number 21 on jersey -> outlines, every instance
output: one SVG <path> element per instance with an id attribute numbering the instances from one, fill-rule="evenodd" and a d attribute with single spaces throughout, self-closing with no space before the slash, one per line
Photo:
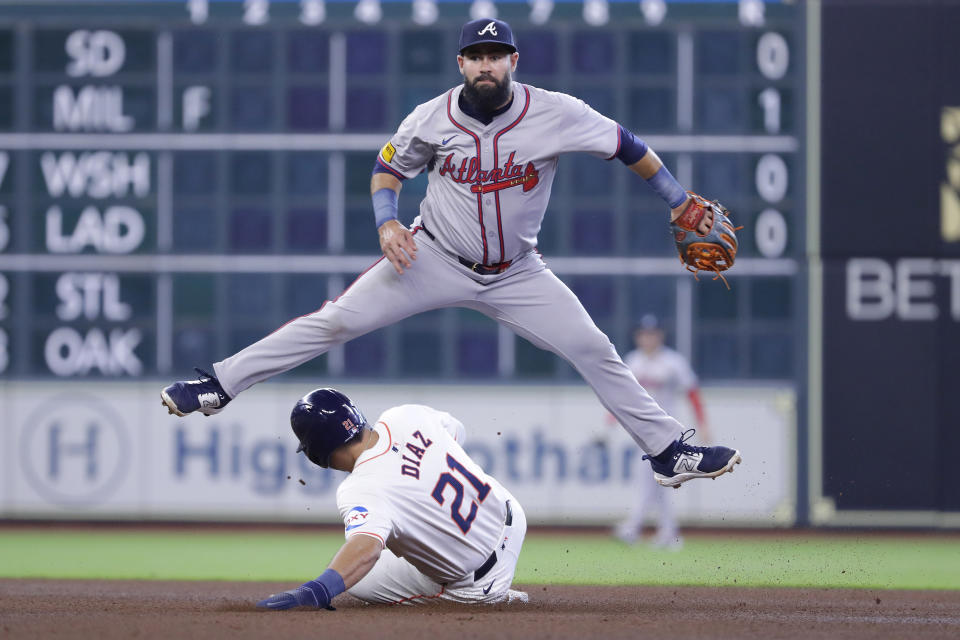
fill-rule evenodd
<path id="1" fill-rule="evenodd" d="M 432 495 L 439 505 L 444 505 L 445 499 L 443 493 L 447 487 L 451 487 L 455 493 L 455 498 L 450 502 L 451 517 L 465 535 L 469 531 L 477 515 L 479 505 L 485 500 L 491 489 L 490 484 L 484 483 L 448 453 L 446 459 L 448 466 L 451 470 L 459 473 L 477 492 L 477 500 L 471 499 L 470 511 L 465 518 L 461 512 L 465 491 L 465 485 L 450 472 L 445 472 L 440 475 L 436 485 L 433 490 Z"/>

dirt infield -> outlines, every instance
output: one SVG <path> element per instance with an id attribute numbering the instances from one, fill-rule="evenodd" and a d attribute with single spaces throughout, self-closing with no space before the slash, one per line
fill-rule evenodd
<path id="1" fill-rule="evenodd" d="M 367 606 L 345 595 L 336 600 L 337 612 L 306 610 L 267 612 L 253 608 L 255 600 L 292 585 L 272 583 L 23 580 L 0 580 L 0 638 L 189 638 L 271 638 L 275 640 L 308 637 L 341 638 L 546 638 L 722 638 L 960 638 L 960 592 L 802 589 L 529 586 L 530 604 L 470 607 L 441 604 L 412 607 Z"/>

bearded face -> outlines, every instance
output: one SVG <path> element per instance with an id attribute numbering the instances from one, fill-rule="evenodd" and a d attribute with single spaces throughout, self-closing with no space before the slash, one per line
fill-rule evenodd
<path id="1" fill-rule="evenodd" d="M 465 49 L 458 57 L 458 63 L 464 78 L 463 97 L 480 112 L 491 112 L 505 105 L 512 97 L 512 79 L 511 74 L 514 69 L 519 55 L 510 48 L 496 43 L 481 43 Z"/>
<path id="2" fill-rule="evenodd" d="M 502 78 L 498 79 L 489 73 L 481 73 L 471 80 L 465 77 L 463 93 L 464 97 L 481 112 L 492 112 L 507 102 L 512 94 L 512 80 L 510 71 L 506 70 Z"/>

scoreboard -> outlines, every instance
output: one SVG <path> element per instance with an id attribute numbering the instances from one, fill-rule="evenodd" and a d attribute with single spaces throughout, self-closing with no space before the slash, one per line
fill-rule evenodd
<path id="1" fill-rule="evenodd" d="M 6 377 L 107 378 L 167 377 L 224 357 L 337 294 L 379 254 L 367 188 L 375 153 L 411 108 L 460 82 L 454 59 L 459 26 L 472 15 L 495 13 L 514 25 L 521 54 L 517 80 L 579 96 L 650 142 L 684 184 L 726 203 L 746 227 L 731 294 L 714 282 L 695 283 L 679 268 L 665 229 L 662 204 L 624 168 L 577 156 L 563 160 L 539 247 L 552 268 L 572 286 L 599 324 L 621 347 L 640 314 L 654 310 L 667 320 L 672 341 L 693 359 L 704 378 L 801 380 L 803 356 L 805 194 L 804 9 L 796 3 L 750 0 L 723 2 L 465 2 L 116 0 L 96 2 L 38 2 L 0 5 L 0 374 Z M 476 314 L 446 309 L 364 337 L 292 373 L 373 377 L 566 379 L 576 374 Z M 400 219 L 410 223 L 426 186 L 423 177 L 405 184 Z"/>

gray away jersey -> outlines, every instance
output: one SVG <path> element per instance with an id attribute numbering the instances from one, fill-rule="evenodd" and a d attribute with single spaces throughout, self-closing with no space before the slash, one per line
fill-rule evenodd
<path id="1" fill-rule="evenodd" d="M 397 132 L 380 152 L 380 162 L 399 176 L 411 178 L 428 169 L 428 190 L 420 208 L 421 219 L 444 249 L 475 262 L 490 264 L 511 260 L 534 248 L 550 194 L 560 154 L 579 151 L 610 159 L 619 151 L 619 126 L 575 97 L 513 82 L 513 104 L 487 126 L 462 112 L 457 105 L 462 85 L 417 107 L 401 124 Z"/>

